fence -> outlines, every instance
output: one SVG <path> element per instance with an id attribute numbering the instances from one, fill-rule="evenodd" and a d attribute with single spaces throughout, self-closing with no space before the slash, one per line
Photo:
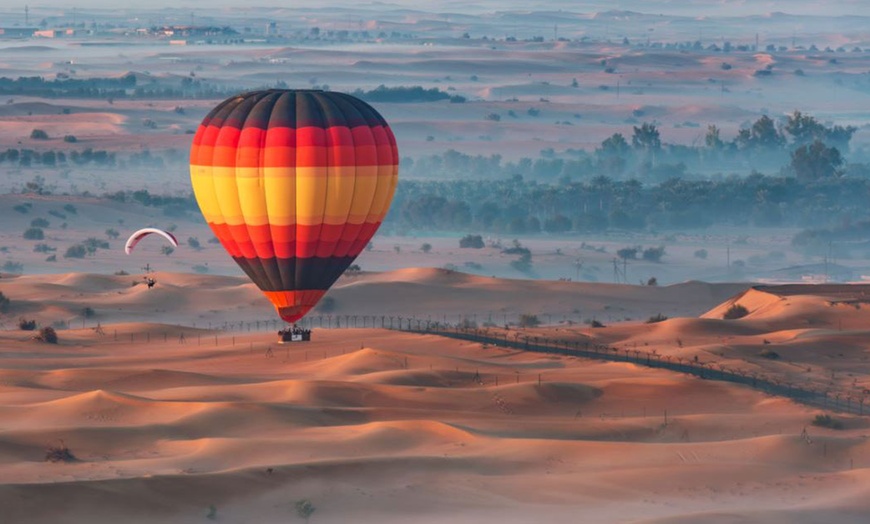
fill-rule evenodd
<path id="1" fill-rule="evenodd" d="M 473 327 L 472 315 L 456 315 L 461 325 L 453 326 L 431 318 L 423 319 L 413 316 L 387 315 L 327 315 L 306 316 L 298 325 L 303 328 L 381 328 L 421 334 L 428 334 L 522 350 L 628 363 L 686 373 L 703 379 L 723 381 L 746 385 L 772 395 L 789 398 L 802 403 L 824 409 L 859 415 L 870 415 L 870 408 L 864 413 L 865 396 L 869 391 L 853 392 L 811 388 L 759 373 L 730 368 L 712 363 L 704 363 L 636 349 L 621 349 L 588 341 L 571 341 L 527 335 L 517 331 Z M 216 324 L 199 325 L 200 329 L 217 330 L 228 332 L 276 331 L 287 325 L 274 318 L 269 320 L 228 322 Z M 197 345 L 203 344 L 201 334 L 194 339 Z M 218 344 L 218 335 L 206 335 L 214 338 L 214 345 Z"/>
<path id="2" fill-rule="evenodd" d="M 793 399 L 798 402 L 824 409 L 864 416 L 870 414 L 870 406 L 867 414 L 864 413 L 864 393 L 856 398 L 844 392 L 828 390 L 819 390 L 801 386 L 773 377 L 757 373 L 731 369 L 711 363 L 703 363 L 635 349 L 620 349 L 587 341 L 571 341 L 525 335 L 516 331 L 512 333 L 473 328 L 447 327 L 411 318 L 408 322 L 394 329 L 409 332 L 434 335 L 491 345 L 530 351 L 636 364 L 653 368 L 659 368 L 693 375 L 703 379 L 723 381 L 746 385 L 769 394 Z"/>

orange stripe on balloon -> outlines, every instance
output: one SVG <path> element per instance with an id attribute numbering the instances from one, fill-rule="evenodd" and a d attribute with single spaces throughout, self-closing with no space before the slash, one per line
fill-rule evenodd
<path id="1" fill-rule="evenodd" d="M 265 295 L 275 307 L 281 318 L 287 322 L 293 323 L 304 316 L 308 311 L 314 307 L 317 303 L 325 294 L 327 290 L 298 290 L 296 291 L 264 291 Z"/>

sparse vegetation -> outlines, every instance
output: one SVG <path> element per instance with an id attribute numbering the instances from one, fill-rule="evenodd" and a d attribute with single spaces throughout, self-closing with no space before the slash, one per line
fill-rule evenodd
<path id="1" fill-rule="evenodd" d="M 469 234 L 459 239 L 459 248 L 469 248 L 480 249 L 485 247 L 485 245 L 481 235 L 475 235 Z"/>
<path id="2" fill-rule="evenodd" d="M 36 228 L 45 228 L 49 227 L 50 223 L 47 219 L 39 217 L 32 220 L 31 221 L 30 226 Z"/>
<path id="3" fill-rule="evenodd" d="M 54 328 L 50 326 L 47 326 L 40 329 L 38 335 L 34 338 L 39 341 L 52 344 L 58 344 L 58 337 L 56 332 Z"/>
<path id="4" fill-rule="evenodd" d="M 301 518 L 307 523 L 316 510 L 316 508 L 313 504 L 309 499 L 301 499 L 296 501 L 294 506 L 296 511 L 297 515 Z"/>
<path id="5" fill-rule="evenodd" d="M 167 256 L 171 255 L 174 251 L 174 247 L 165 245 L 161 247 L 161 254 Z"/>
<path id="6" fill-rule="evenodd" d="M 656 314 L 656 315 L 649 317 L 646 323 L 650 324 L 664 321 L 668 319 L 668 317 L 660 313 Z"/>
<path id="7" fill-rule="evenodd" d="M 525 313 L 520 315 L 519 320 L 519 325 L 522 327 L 538 327 L 541 323 L 537 315 Z"/>
<path id="8" fill-rule="evenodd" d="M 694 252 L 694 257 L 700 259 L 704 260 L 708 258 L 708 253 L 706 249 L 699 249 Z"/>
<path id="9" fill-rule="evenodd" d="M 201 249 L 201 245 L 200 242 L 197 237 L 189 237 L 187 241 L 188 246 L 192 248 L 193 249 L 197 250 Z"/>
<path id="10" fill-rule="evenodd" d="M 601 328 L 606 327 L 603 323 L 595 319 L 592 319 L 589 324 L 593 328 Z"/>
<path id="11" fill-rule="evenodd" d="M 420 248 L 423 253 L 427 254 L 431 252 L 432 246 L 430 243 L 423 243 Z"/>
<path id="12" fill-rule="evenodd" d="M 0 290 L 0 313 L 5 313 L 9 311 L 11 306 L 11 300 L 7 297 Z"/>
<path id="13" fill-rule="evenodd" d="M 44 240 L 44 234 L 43 230 L 37 227 L 31 227 L 24 231 L 22 237 L 27 240 Z"/>
<path id="14" fill-rule="evenodd" d="M 2 269 L 7 272 L 19 274 L 22 273 L 24 268 L 23 263 L 17 262 L 10 260 L 8 260 L 3 264 Z"/>
<path id="15" fill-rule="evenodd" d="M 735 303 L 724 313 L 723 318 L 729 320 L 734 319 L 738 319 L 746 316 L 749 312 L 747 308 L 741 305 Z"/>
<path id="16" fill-rule="evenodd" d="M 41 140 L 45 140 L 49 138 L 47 132 L 41 129 L 33 129 L 30 135 L 31 140 L 32 139 Z"/>
<path id="17" fill-rule="evenodd" d="M 834 418 L 827 414 L 820 414 L 816 415 L 812 422 L 812 425 L 836 430 L 840 430 L 844 429 L 843 422 L 839 420 Z"/>
<path id="18" fill-rule="evenodd" d="M 331 313 L 335 311 L 336 307 L 336 301 L 333 297 L 329 296 L 324 296 L 319 302 L 314 310 L 320 313 Z"/>
<path id="19" fill-rule="evenodd" d="M 19 318 L 18 326 L 20 330 L 27 331 L 32 331 L 36 329 L 37 325 L 36 320 L 22 318 Z"/>
<path id="20" fill-rule="evenodd" d="M 768 348 L 765 348 L 761 350 L 759 354 L 761 357 L 773 360 L 776 360 L 780 358 L 780 355 L 775 351 Z"/>
<path id="21" fill-rule="evenodd" d="M 48 446 L 45 456 L 45 461 L 52 462 L 73 462 L 77 460 L 65 443 L 61 439 L 59 445 Z"/>
<path id="22" fill-rule="evenodd" d="M 84 258 L 87 254 L 87 250 L 84 245 L 78 244 L 71 246 L 65 251 L 64 258 L 75 258 L 79 259 Z"/>

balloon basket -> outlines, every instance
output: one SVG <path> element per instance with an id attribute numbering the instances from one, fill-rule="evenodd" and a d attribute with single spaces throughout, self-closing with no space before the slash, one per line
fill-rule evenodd
<path id="1" fill-rule="evenodd" d="M 311 331 L 303 329 L 286 329 L 278 332 L 279 340 L 277 341 L 281 344 L 290 343 L 307 342 L 311 340 Z"/>

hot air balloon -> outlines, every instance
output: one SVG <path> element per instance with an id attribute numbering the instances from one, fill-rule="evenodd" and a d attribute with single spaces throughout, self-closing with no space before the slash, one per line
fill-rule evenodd
<path id="1" fill-rule="evenodd" d="M 135 246 L 145 237 L 152 234 L 156 234 L 161 236 L 171 243 L 174 247 L 178 247 L 178 242 L 175 236 L 168 232 L 157 228 L 143 228 L 133 233 L 128 239 L 125 245 L 125 254 L 131 254 Z"/>
<path id="2" fill-rule="evenodd" d="M 194 137 L 190 155 L 192 187 L 203 216 L 225 249 L 274 305 L 280 317 L 291 324 L 304 316 L 364 249 L 386 215 L 397 183 L 399 158 L 395 138 L 386 121 L 368 104 L 348 94 L 314 90 L 274 90 L 247 92 L 221 102 L 204 118 Z"/>

